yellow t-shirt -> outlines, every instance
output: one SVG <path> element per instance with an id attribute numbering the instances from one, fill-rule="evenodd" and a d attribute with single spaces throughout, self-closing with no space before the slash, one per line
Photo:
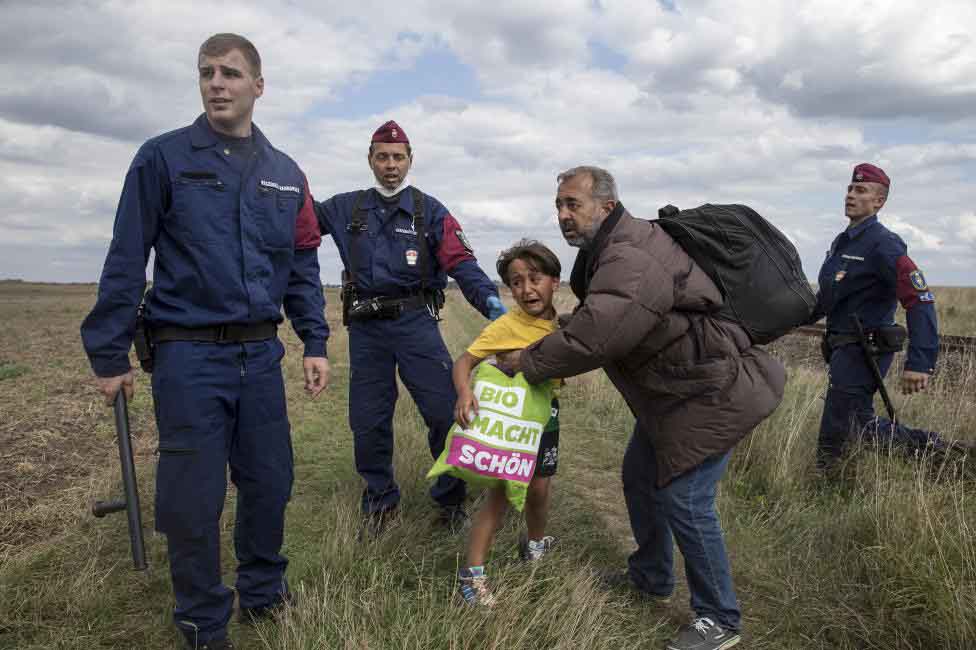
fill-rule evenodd
<path id="1" fill-rule="evenodd" d="M 515 307 L 487 325 L 473 343 L 468 347 L 467 352 L 478 359 L 482 359 L 500 352 L 524 348 L 556 330 L 557 326 L 556 321 L 533 317 Z M 552 379 L 552 384 L 554 391 L 563 383 L 560 379 Z"/>

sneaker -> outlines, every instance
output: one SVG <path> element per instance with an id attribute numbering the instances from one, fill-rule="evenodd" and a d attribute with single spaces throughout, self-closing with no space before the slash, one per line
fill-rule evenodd
<path id="1" fill-rule="evenodd" d="M 692 624 L 683 626 L 679 630 L 677 637 L 667 646 L 667 650 L 724 650 L 738 644 L 741 640 L 741 635 L 736 631 L 724 629 L 708 617 L 698 617 Z"/>
<path id="2" fill-rule="evenodd" d="M 365 514 L 362 519 L 357 534 L 357 541 L 362 542 L 378 538 L 388 529 L 398 521 L 399 513 L 399 508 L 395 506 L 388 509 Z"/>
<path id="3" fill-rule="evenodd" d="M 639 588 L 633 581 L 628 571 L 600 570 L 596 570 L 596 581 L 606 589 L 626 591 L 640 600 L 659 605 L 666 605 L 670 603 L 672 599 L 671 595 L 661 595 L 648 592 Z"/>
<path id="4" fill-rule="evenodd" d="M 522 560 L 532 562 L 540 560 L 552 549 L 556 542 L 556 538 L 552 536 L 545 536 L 540 540 L 529 540 L 524 532 L 520 535 L 519 542 L 519 555 Z"/>
<path id="5" fill-rule="evenodd" d="M 490 608 L 496 604 L 496 598 L 487 584 L 487 578 L 482 567 L 461 568 L 458 573 L 459 594 L 466 605 Z"/>
<path id="6" fill-rule="evenodd" d="M 443 527 L 447 528 L 453 534 L 459 534 L 465 532 L 470 526 L 470 519 L 462 505 L 441 506 L 437 521 Z"/>

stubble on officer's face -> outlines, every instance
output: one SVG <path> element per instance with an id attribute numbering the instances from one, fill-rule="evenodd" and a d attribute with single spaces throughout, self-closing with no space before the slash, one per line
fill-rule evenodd
<path id="1" fill-rule="evenodd" d="M 373 143 L 372 151 L 368 156 L 368 161 L 377 182 L 387 189 L 392 190 L 398 187 L 406 177 L 412 163 L 412 155 L 408 149 L 408 145 L 403 143 Z"/>

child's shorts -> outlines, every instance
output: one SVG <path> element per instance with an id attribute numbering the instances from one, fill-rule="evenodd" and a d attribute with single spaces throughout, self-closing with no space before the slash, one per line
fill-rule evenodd
<path id="1" fill-rule="evenodd" d="M 558 399 L 553 398 L 551 405 L 551 416 L 542 434 L 534 476 L 541 477 L 549 477 L 556 474 L 558 464 L 559 442 L 559 422 L 558 418 L 559 404 Z"/>

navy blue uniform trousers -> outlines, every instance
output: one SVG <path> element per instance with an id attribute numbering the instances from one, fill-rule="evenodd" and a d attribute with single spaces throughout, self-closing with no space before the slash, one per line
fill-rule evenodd
<path id="1" fill-rule="evenodd" d="M 816 461 L 821 468 L 831 465 L 840 457 L 852 433 L 869 442 L 897 445 L 910 452 L 924 449 L 928 444 L 940 449 L 945 444 L 936 433 L 892 423 L 889 419 L 875 415 L 873 400 L 877 386 L 860 346 L 856 344 L 847 344 L 834 349 L 831 354 L 829 369 L 829 384 L 820 429 Z M 877 360 L 881 376 L 885 376 L 893 360 L 893 353 L 880 356 Z"/>
<path id="2" fill-rule="evenodd" d="M 189 342 L 168 342 L 157 345 L 152 383 L 159 437 L 155 503 L 156 529 L 167 536 L 170 569 L 176 602 L 173 620 L 190 641 L 200 643 L 223 637 L 232 612 L 233 593 L 221 580 L 219 520 L 225 503 L 227 467 L 238 490 L 234 542 L 238 566 L 236 586 L 242 608 L 268 607 L 282 600 L 287 590 L 284 574 L 288 561 L 280 553 L 283 537 L 284 515 L 293 480 L 293 457 L 280 362 L 285 349 L 278 339 L 242 344 L 224 344 Z"/>
<path id="3" fill-rule="evenodd" d="M 355 321 L 349 324 L 350 369 L 349 413 L 350 427 L 353 433 L 356 469 L 366 483 L 362 498 L 363 513 L 372 513 L 390 509 L 398 505 L 401 493 L 394 477 L 393 461 L 394 443 L 393 418 L 398 392 L 396 378 L 397 371 L 417 406 L 428 429 L 428 445 L 433 458 L 437 458 L 443 450 L 447 434 L 454 420 L 453 412 L 456 396 L 451 375 L 452 363 L 436 322 L 424 308 L 404 312 L 398 319 Z M 465 483 L 453 477 L 440 476 L 431 488 L 431 496 L 441 506 L 459 505 L 465 497 Z"/>

